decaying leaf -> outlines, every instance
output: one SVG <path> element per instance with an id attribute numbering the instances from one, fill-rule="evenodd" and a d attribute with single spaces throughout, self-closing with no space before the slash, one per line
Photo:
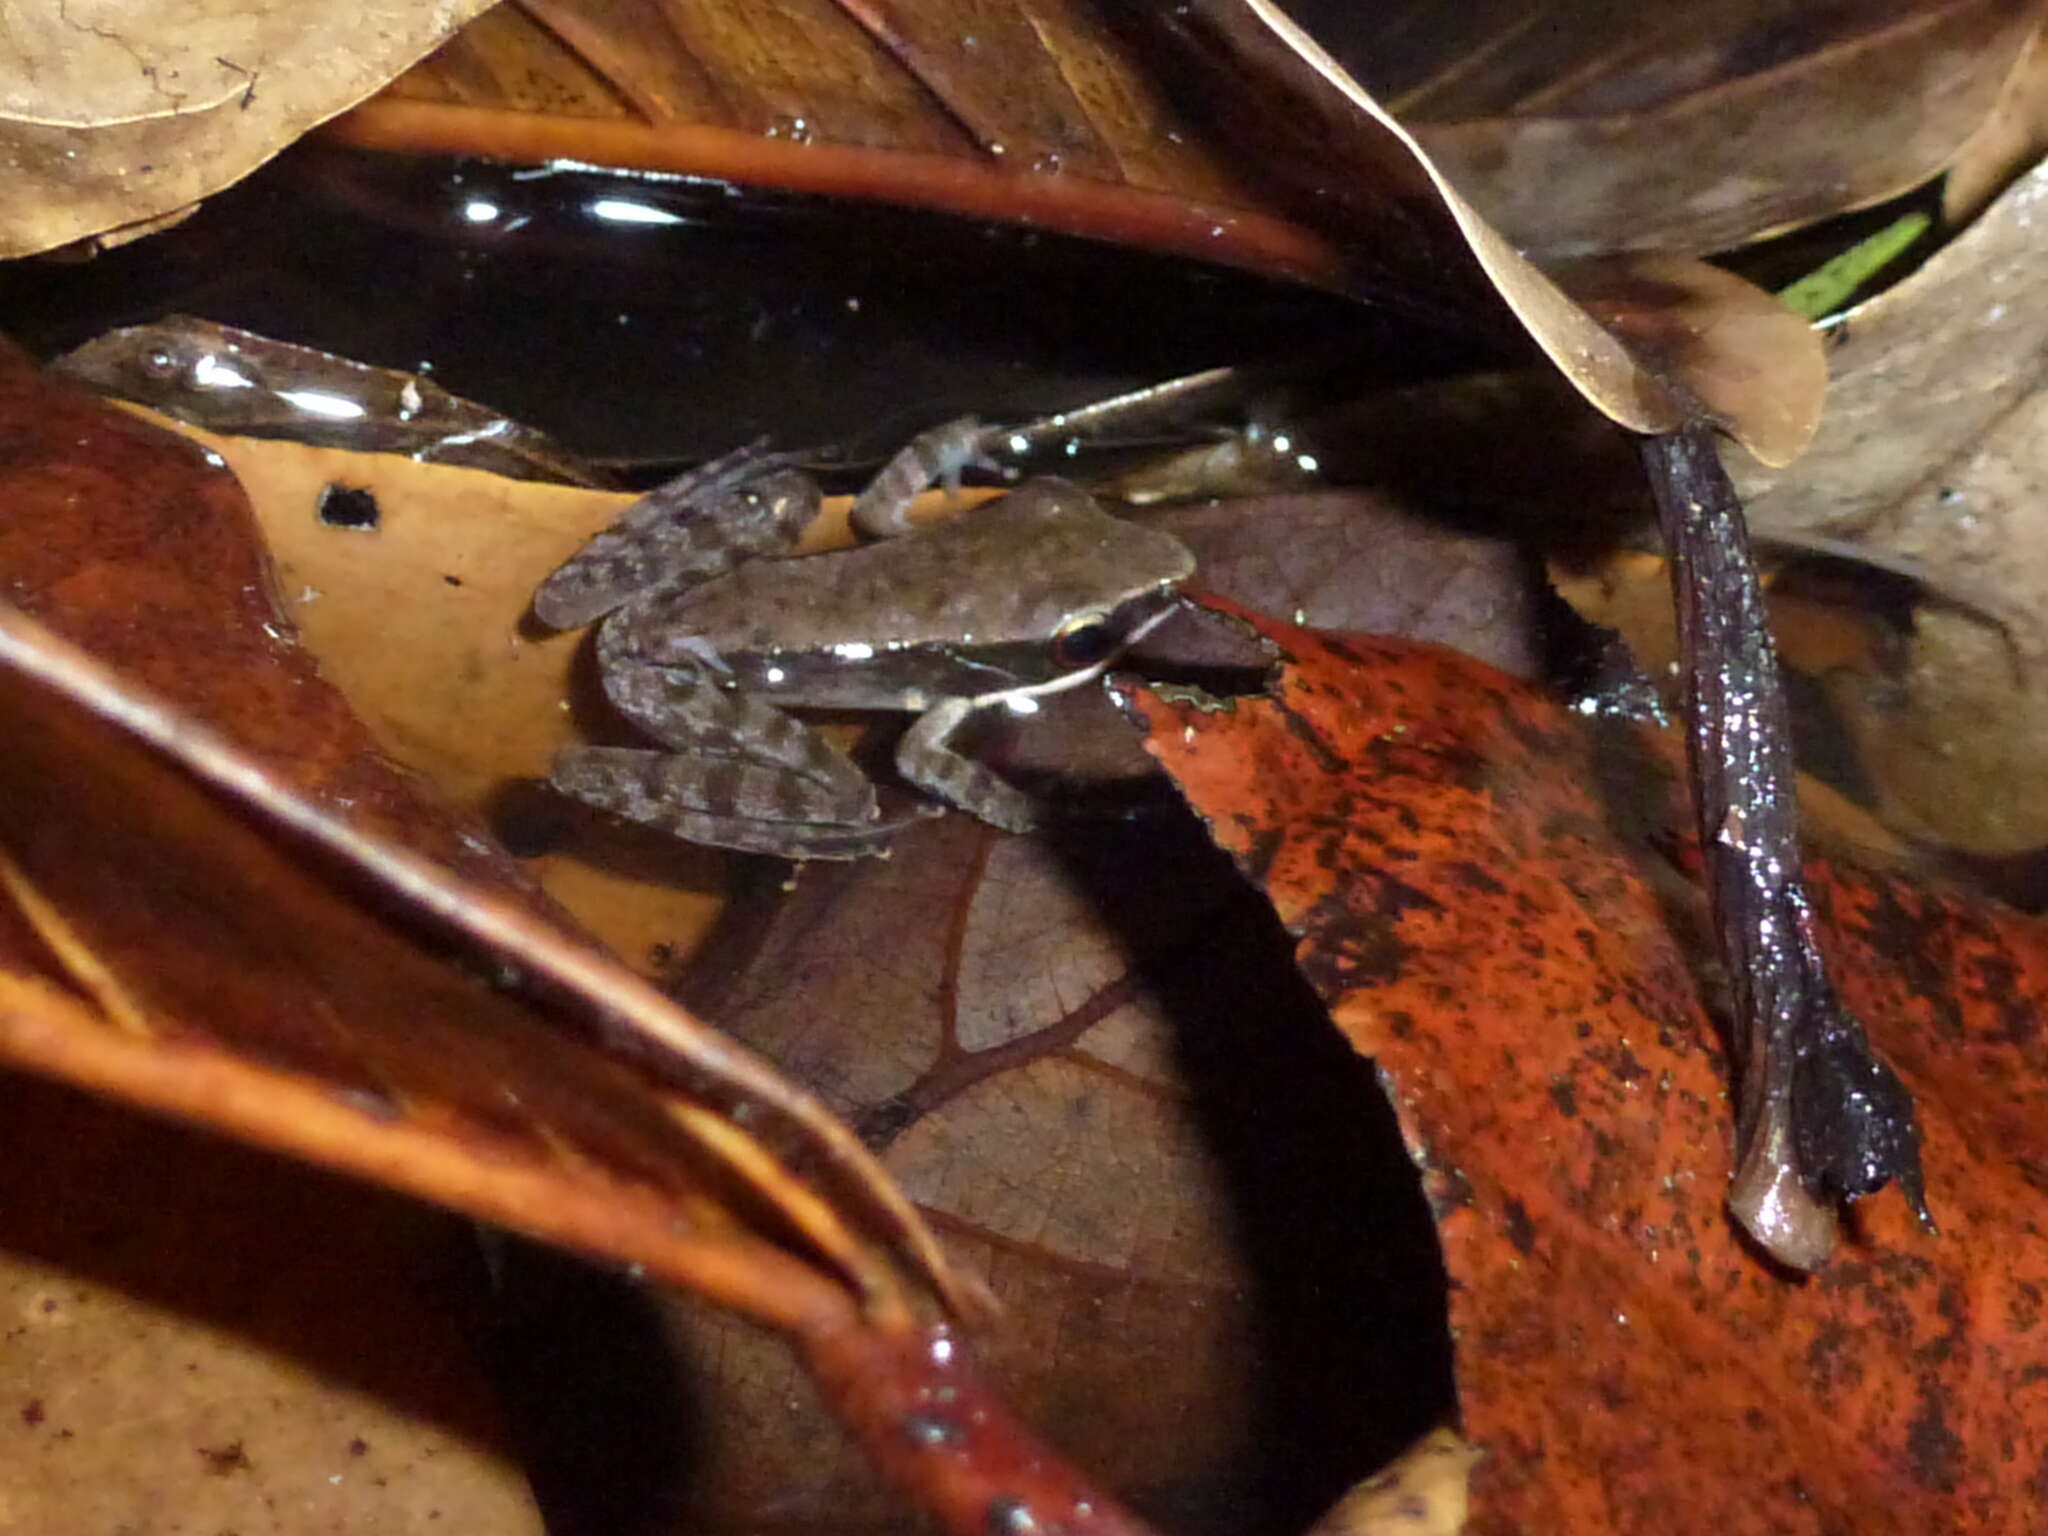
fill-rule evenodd
<path id="1" fill-rule="evenodd" d="M 1965 226 L 1996 196 L 2048 152 L 2048 36 L 2038 31 L 2024 56 L 2016 64 L 1992 113 L 1960 151 L 1943 178 L 1942 217 L 1953 227 Z"/>
<path id="2" fill-rule="evenodd" d="M 1457 1536 L 1465 1529 L 1468 1507 L 1467 1480 L 1478 1454 L 1452 1430 L 1441 1428 L 1430 1433 L 1383 1470 L 1354 1489 L 1313 1527 L 1309 1536 Z"/>
<path id="3" fill-rule="evenodd" d="M 2037 227 L 2048 192 L 2048 166 L 2026 175 L 1977 220 L 1898 285 L 1850 310 L 1834 329 L 1827 359 L 1833 379 L 1826 421 L 1797 469 L 1762 471 L 1736 460 L 1732 465 L 1756 528 L 1859 539 L 1926 561 L 1933 580 L 2021 623 L 2030 605 L 1995 602 L 1996 589 L 1971 566 L 1994 568 L 2005 556 L 1964 561 L 1947 553 L 1958 510 L 1937 500 L 1951 462 L 2034 390 L 2048 346 L 2048 302 Z M 1896 536 L 1902 527 L 1928 530 L 1910 545 Z"/>
<path id="4" fill-rule="evenodd" d="M 381 849 L 297 801 L 272 777 L 207 733 L 127 691 L 78 653 L 17 616 L 1 626 L 13 735 L 32 745 L 9 755 L 1 807 L 8 893 L 47 953 L 16 954 L 5 978 L 0 1047 L 12 1061 L 160 1111 L 171 1112 L 576 1246 L 611 1252 L 663 1275 L 776 1309 L 830 1307 L 831 1287 L 754 1236 L 724 1206 L 776 1200 L 772 1161 L 721 1122 L 729 1112 L 650 1091 L 649 1079 L 575 1044 L 537 1001 L 465 974 L 350 898 L 290 845 L 293 835 L 364 872 L 502 958 L 475 960 L 478 970 L 505 963 L 536 986 L 608 991 L 596 1014 L 612 1032 L 640 1012 L 666 1056 L 686 1037 L 652 993 L 640 994 L 589 951 L 567 945 L 510 901 L 459 885 L 415 857 Z M 816 1196 L 790 1190 L 797 1231 L 814 1224 L 836 1262 L 867 1270 Z M 257 808 L 269 827 L 239 820 L 203 784 Z M 120 849 L 119 862 L 80 856 L 91 848 Z M 171 752 L 195 782 L 151 752 Z"/>
<path id="5" fill-rule="evenodd" d="M 64 5 L 10 8 L 8 53 L 0 68 L 0 134 L 10 167 L 6 216 L 0 222 L 0 257 L 34 253 L 181 210 L 245 175 L 308 128 L 372 94 L 489 4 L 489 0 L 377 3 L 340 10 L 282 0 L 191 0 L 175 6 L 134 0 L 70 0 Z"/>
<path id="6" fill-rule="evenodd" d="M 2033 1530 L 2042 1520 L 2044 1318 L 2034 1300 L 2048 1269 L 2039 1221 L 2047 943 L 2037 923 L 1957 893 L 1815 863 L 1820 933 L 1847 1000 L 1921 1099 L 1937 1237 L 1917 1229 L 1896 1196 L 1865 1201 L 1835 1263 L 1802 1284 L 1762 1259 L 1718 1208 L 1732 1153 L 1726 1060 L 1681 937 L 1702 923 L 1697 894 L 1674 870 L 1690 865 L 1670 748 L 1610 729 L 1445 651 L 1361 637 L 1319 637 L 1265 625 L 1292 659 L 1279 697 L 1212 712 L 1138 692 L 1154 752 L 1302 941 L 1301 961 L 1351 1042 L 1378 1062 L 1436 1213 L 1451 1276 L 1462 1422 L 1484 1457 L 1474 1472 L 1471 1532 L 1658 1529 L 1689 1532 Z"/>
<path id="7" fill-rule="evenodd" d="M 986 1361 L 1021 1410 L 1058 1430 L 1062 1445 L 1175 1530 L 1230 1531 L 1255 1507 L 1276 1527 L 1298 1524 L 1443 1412 L 1441 1294 L 1409 1174 L 1370 1101 L 1371 1080 L 1321 1049 L 1315 1002 L 1297 983 L 1255 899 L 1219 880 L 1213 852 L 1179 826 L 1097 826 L 1020 840 L 955 817 L 905 833 L 889 861 L 805 869 L 785 900 L 744 906 L 704 955 L 692 1000 L 846 1115 L 1012 1316 Z M 709 1438 L 704 1467 L 735 1530 L 758 1528 L 768 1476 L 779 1502 L 823 1522 L 874 1502 L 858 1469 L 815 1456 L 816 1420 L 779 1413 Z M 694 1308 L 676 1323 L 687 1358 L 724 1392 L 754 1361 Z"/>
<path id="8" fill-rule="evenodd" d="M 543 434 L 451 393 L 421 375 L 382 369 L 190 316 L 171 316 L 159 322 L 116 329 L 53 361 L 52 369 L 101 393 L 152 407 L 187 423 L 239 435 L 269 436 L 366 452 L 400 453 L 420 462 L 463 465 L 514 478 L 593 486 L 608 483 Z"/>
<path id="9" fill-rule="evenodd" d="M 522 967 L 575 991 L 597 987 L 593 1027 L 623 1042 L 645 1021 L 645 1049 L 669 1060 L 690 1092 L 722 1079 L 769 1125 L 791 1112 L 847 1151 L 843 1133 L 660 1002 L 561 930 L 517 867 L 459 820 L 433 808 L 375 749 L 339 694 L 319 678 L 274 611 L 255 529 L 232 477 L 193 446 L 60 385 L 44 385 L 17 359 L 7 371 L 9 518 L 4 552 L 17 600 L 184 703 L 186 715 L 171 715 L 20 617 L 9 624 L 15 667 L 48 666 L 54 686 L 155 741 L 204 779 L 237 785 L 250 805 L 379 877 L 486 947 L 511 943 Z M 537 1020 L 498 1025 L 529 1039 L 501 1061 L 494 1048 L 461 1069 L 460 1019 L 479 1010 L 530 1013 L 533 1002 L 470 990 L 429 954 L 350 907 L 267 835 L 188 795 L 183 819 L 173 813 L 177 770 L 108 745 L 103 772 L 82 772 L 98 727 L 54 696 L 27 689 L 17 707 L 50 721 L 8 764 L 18 787 L 6 804 L 9 890 L 69 972 L 147 1041 L 169 1017 L 252 1056 L 339 1079 L 336 1091 L 388 1107 L 371 1128 L 417 1136 L 402 1106 L 409 1093 L 488 1102 L 495 1073 L 594 1073 L 579 1092 L 617 1100 L 617 1130 L 644 1139 L 654 1124 L 619 1098 L 631 1077 L 554 1039 Z M 443 1000 L 447 1081 L 425 1043 L 427 1004 L 370 1008 L 369 996 L 402 997 L 408 984 Z M 714 1162 L 762 1168 L 700 1113 L 676 1106 L 654 1117 L 710 1136 Z M 192 879 L 188 868 L 215 867 L 207 901 L 136 898 L 151 872 L 171 882 Z M 588 1113 L 535 1083 L 513 1095 L 528 1106 L 556 1101 L 565 1131 Z M 67 848 L 133 847 L 138 862 L 122 868 L 66 856 Z M 36 815 L 52 784 L 79 779 L 64 816 Z M 249 975 L 250 993 L 217 992 L 213 972 Z M 253 880 L 279 883 L 275 900 L 234 900 Z M 328 923 L 357 933 L 358 946 L 317 940 Z M 148 1051 L 105 1070 L 151 1072 Z M 238 755 L 234 747 L 289 766 L 273 774 Z M 297 930 L 282 921 L 286 889 L 299 904 Z M 354 997 L 325 1014 L 310 999 Z M 232 1055 L 213 1066 L 233 1077 L 244 1068 Z M 330 1021 L 291 1043 L 309 1016 Z M 377 1037 L 417 1012 L 409 1033 Z M 139 850 L 160 844 L 166 852 L 145 864 Z M 646 1147 L 619 1165 L 646 1168 Z M 269 975 L 253 959 L 274 952 Z M 117 765 L 131 784 L 116 794 Z"/>
<path id="10" fill-rule="evenodd" d="M 983 1532 L 998 1511 L 1061 1510 L 1073 1530 L 1137 1531 L 1127 1515 L 1034 1441 L 972 1376 L 961 1341 L 923 1318 L 986 1313 L 986 1293 L 947 1266 L 926 1226 L 849 1133 L 763 1066 L 574 938 L 516 879 L 468 880 L 369 831 L 397 825 L 398 795 L 360 811 L 333 790 L 337 762 L 400 782 L 268 617 L 273 652 L 254 651 L 208 588 L 224 569 L 254 570 L 244 595 L 268 613 L 246 513 L 217 462 L 116 410 L 53 385 L 39 395 L 17 367 L 6 487 L 26 523 L 106 479 L 85 549 L 47 520 L 48 559 L 26 564 L 16 590 L 119 654 L 139 610 L 191 647 L 157 675 L 195 700 L 185 715 L 16 612 L 0 613 L 0 707 L 19 746 L 0 767 L 0 912 L 0 1053 L 17 1065 L 400 1189 L 695 1290 L 788 1333 L 835 1411 L 881 1469 L 955 1530 Z M 209 718 L 282 754 L 297 730 L 333 736 L 295 785 L 195 718 Z M 247 697 L 290 684 L 309 706 L 301 718 L 251 723 Z M 208 553 L 188 568 L 144 558 L 167 527 Z M 416 806 L 421 841 L 463 837 L 459 819 Z M 488 870 L 503 857 L 471 832 L 470 855 Z"/>
<path id="11" fill-rule="evenodd" d="M 1443 1401 L 1437 1263 L 1369 1076 L 1324 1048 L 1329 1042 L 1257 898 L 1237 888 L 1190 827 L 1154 808 L 1134 823 L 1086 817 L 1033 839 L 1003 838 L 960 816 L 904 833 L 884 863 L 800 869 L 788 885 L 745 892 L 692 971 L 691 1001 L 848 1117 L 981 1277 L 1010 1305 L 1012 1322 L 987 1361 L 1014 1401 L 1171 1530 L 1302 1527 L 1329 1499 L 1432 1421 Z M 1206 583 L 1274 609 L 1461 640 L 1525 670 L 1535 667 L 1530 571 L 1505 543 L 1453 534 L 1367 495 L 1325 493 L 1154 514 L 1196 551 Z M 874 1485 L 849 1458 L 820 1452 L 821 1411 L 797 1406 L 744 1329 L 685 1302 L 667 1310 L 681 1369 L 740 1411 L 689 1441 L 697 1489 L 728 1531 L 756 1530 L 775 1508 L 826 1526 L 877 1511 Z M 1072 735 L 1019 749 L 1071 773 Z M 1017 734 L 1037 736 L 1067 723 L 1036 717 Z"/>

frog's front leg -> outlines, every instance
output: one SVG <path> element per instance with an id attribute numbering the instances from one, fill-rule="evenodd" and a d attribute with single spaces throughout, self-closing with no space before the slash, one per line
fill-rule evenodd
<path id="1" fill-rule="evenodd" d="M 608 625 L 597 637 L 604 691 L 621 712 L 671 750 L 570 746 L 558 753 L 551 777 L 557 788 L 589 803 L 694 841 L 790 856 L 848 857 L 871 851 L 902 826 L 900 818 L 880 819 L 874 786 L 854 763 L 813 730 L 762 700 L 721 687 L 717 657 L 673 651 L 654 661 L 624 651 L 623 626 Z"/>
<path id="2" fill-rule="evenodd" d="M 989 706 L 989 699 L 952 698 L 940 702 L 918 718 L 900 739 L 894 756 L 899 771 L 908 782 L 941 800 L 1006 831 L 1023 833 L 1035 830 L 1043 820 L 1038 802 L 989 768 L 952 748 L 949 738 L 977 709 Z"/>

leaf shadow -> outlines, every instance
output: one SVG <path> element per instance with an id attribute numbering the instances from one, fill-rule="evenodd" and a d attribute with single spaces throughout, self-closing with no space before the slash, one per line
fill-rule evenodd
<path id="1" fill-rule="evenodd" d="M 1253 1289 L 1261 1369 L 1249 1416 L 1254 1447 L 1243 1530 L 1299 1531 L 1357 1481 L 1455 1412 L 1445 1277 L 1435 1227 L 1374 1066 L 1346 1043 L 1292 960 L 1292 941 L 1267 903 L 1213 846 L 1192 815 L 1178 812 L 1116 829 L 1090 828 L 1059 842 L 1073 876 L 1096 894 L 1105 920 L 1129 941 L 1137 971 L 1175 1023 L 1177 1058 L 1201 1134 L 1221 1170 Z"/>

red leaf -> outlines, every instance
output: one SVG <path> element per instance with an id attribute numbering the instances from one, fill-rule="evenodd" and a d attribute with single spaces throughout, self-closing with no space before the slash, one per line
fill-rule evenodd
<path id="1" fill-rule="evenodd" d="M 1701 903 L 1668 854 L 1684 855 L 1674 743 L 1596 726 L 1538 690 L 1437 647 L 1263 625 L 1291 658 L 1277 697 L 1217 711 L 1137 693 L 1153 751 L 1302 941 L 1301 961 L 1348 1038 L 1378 1060 L 1438 1217 L 1447 1259 L 1465 1427 L 1487 1453 L 1475 1474 L 1473 1532 L 2037 1531 L 2048 1499 L 2048 1257 L 2034 1217 L 2048 1182 L 2041 1002 L 2048 997 L 2048 929 L 1961 893 L 1815 862 L 1823 942 L 1848 1000 L 1920 1100 L 1937 1237 L 1920 1234 L 1894 1191 L 1869 1200 L 1832 1265 L 1805 1283 L 1761 1258 L 1723 1212 L 1734 1122 L 1721 1039 L 1683 941 Z"/>

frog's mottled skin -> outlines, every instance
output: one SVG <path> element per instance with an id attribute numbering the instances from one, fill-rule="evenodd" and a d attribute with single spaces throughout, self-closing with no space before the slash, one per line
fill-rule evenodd
<path id="1" fill-rule="evenodd" d="M 874 786 L 851 760 L 779 706 L 909 710 L 921 716 L 899 744 L 896 764 L 910 783 L 999 825 L 1020 830 L 1036 819 L 1030 798 L 946 743 L 973 710 L 1080 682 L 1177 605 L 1176 585 L 1192 573 L 1193 558 L 1175 538 L 1113 518 L 1075 485 L 1042 479 L 949 521 L 853 550 L 798 558 L 760 558 L 793 544 L 810 507 L 783 471 L 749 481 L 743 462 L 729 459 L 654 493 L 548 580 L 536 598 L 536 613 L 561 628 L 609 613 L 596 641 L 602 678 L 613 704 L 670 751 L 571 747 L 557 759 L 553 781 L 569 794 L 696 841 L 800 857 L 848 857 L 879 851 L 907 817 L 881 814 Z"/>

